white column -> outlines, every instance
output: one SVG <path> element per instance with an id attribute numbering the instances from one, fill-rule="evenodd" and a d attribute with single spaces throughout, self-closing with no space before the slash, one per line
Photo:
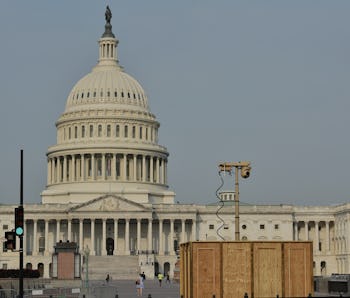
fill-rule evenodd
<path id="1" fill-rule="evenodd" d="M 67 180 L 67 156 L 64 156 L 63 165 L 63 182 L 66 182 Z"/>
<path id="2" fill-rule="evenodd" d="M 79 247 L 80 251 L 83 251 L 84 247 L 83 246 L 83 220 L 81 217 L 79 220 Z"/>
<path id="3" fill-rule="evenodd" d="M 68 219 L 68 227 L 67 236 L 67 240 L 71 242 L 71 237 L 72 231 L 71 226 L 72 228 L 71 224 L 72 225 L 71 219 Z"/>
<path id="4" fill-rule="evenodd" d="M 102 154 L 102 180 L 105 180 L 106 178 L 106 155 L 104 154 Z"/>
<path id="5" fill-rule="evenodd" d="M 114 250 L 113 254 L 116 255 L 117 255 L 118 251 L 117 252 L 118 244 L 118 219 L 114 219 Z"/>
<path id="6" fill-rule="evenodd" d="M 135 153 L 133 156 L 133 170 L 134 178 L 133 176 L 134 181 L 137 181 L 137 156 Z"/>
<path id="7" fill-rule="evenodd" d="M 111 166 L 112 172 L 112 180 L 115 181 L 116 179 L 116 155 L 114 152 L 112 162 L 112 168 Z"/>
<path id="8" fill-rule="evenodd" d="M 125 182 L 127 179 L 127 156 L 125 153 L 123 156 L 123 176 Z"/>
<path id="9" fill-rule="evenodd" d="M 145 182 L 146 180 L 146 159 L 145 155 L 142 155 L 142 181 Z"/>
<path id="10" fill-rule="evenodd" d="M 148 231 L 147 235 L 148 241 L 148 248 L 147 248 L 149 252 L 153 250 L 152 243 L 152 219 L 149 219 L 148 222 Z"/>
<path id="11" fill-rule="evenodd" d="M 129 241 L 130 241 L 129 236 L 129 223 L 130 219 L 126 218 L 125 221 L 125 254 L 130 254 Z"/>
<path id="12" fill-rule="evenodd" d="M 314 243 L 315 251 L 318 252 L 319 250 L 319 223 L 315 221 L 315 238 Z"/>
<path id="13" fill-rule="evenodd" d="M 56 182 L 56 178 L 55 175 L 56 177 L 55 173 L 56 175 L 55 160 L 57 159 L 53 158 L 51 160 L 51 182 L 52 184 Z"/>
<path id="14" fill-rule="evenodd" d="M 38 253 L 37 238 L 37 219 L 34 219 L 33 222 L 33 252 L 32 252 L 35 257 Z"/>
<path id="15" fill-rule="evenodd" d="M 330 251 L 330 236 L 329 225 L 329 221 L 327 221 L 325 222 L 326 226 L 326 237 L 325 242 L 326 248 L 325 246 L 326 251 Z"/>
<path id="16" fill-rule="evenodd" d="M 137 219 L 137 250 L 140 251 L 141 249 L 141 219 Z"/>
<path id="17" fill-rule="evenodd" d="M 185 221 L 183 218 L 181 221 L 181 243 L 184 243 L 185 241 Z"/>
<path id="18" fill-rule="evenodd" d="M 45 250 L 44 254 L 47 255 L 49 254 L 48 245 L 48 237 L 49 239 L 48 235 L 49 225 L 49 221 L 47 220 L 45 220 Z"/>
<path id="19" fill-rule="evenodd" d="M 91 174 L 92 180 L 95 180 L 96 179 L 95 170 L 95 155 L 93 154 L 91 154 L 91 169 L 92 173 Z"/>
<path id="20" fill-rule="evenodd" d="M 151 155 L 150 160 L 150 170 L 149 168 L 150 172 L 150 181 L 151 183 L 155 182 L 152 180 L 154 179 L 153 174 L 153 166 L 154 168 L 153 162 L 153 158 Z"/>
<path id="21" fill-rule="evenodd" d="M 91 250 L 90 254 L 94 256 L 96 254 L 95 249 L 95 219 L 91 219 L 90 222 L 91 220 L 91 228 L 90 226 L 91 230 Z"/>
<path id="22" fill-rule="evenodd" d="M 51 184 L 51 159 L 48 158 L 47 163 L 47 174 L 48 172 L 47 179 L 47 183 L 48 185 Z"/>
<path id="23" fill-rule="evenodd" d="M 70 179 L 70 181 L 76 181 L 76 158 L 74 154 L 72 155 L 71 168 L 71 174 L 72 172 Z"/>
<path id="24" fill-rule="evenodd" d="M 175 254 L 174 247 L 174 219 L 170 219 L 170 239 L 169 243 L 170 242 L 168 246 L 169 248 L 170 254 L 173 255 Z"/>
<path id="25" fill-rule="evenodd" d="M 101 255 L 103 256 L 107 255 L 106 250 L 106 219 L 102 219 L 102 250 Z"/>
<path id="26" fill-rule="evenodd" d="M 163 255 L 164 254 L 163 247 L 163 219 L 159 219 L 159 255 Z"/>
<path id="27" fill-rule="evenodd" d="M 167 160 L 164 160 L 163 165 L 163 180 L 164 184 L 167 184 Z"/>
<path id="28" fill-rule="evenodd" d="M 81 154 L 81 166 L 80 164 L 81 168 L 81 178 L 80 176 L 81 181 L 84 181 L 85 179 L 85 161 L 84 154 Z"/>
<path id="29" fill-rule="evenodd" d="M 306 221 L 304 221 L 305 225 L 305 241 L 308 241 L 309 240 L 308 233 L 308 222 Z"/>
<path id="30" fill-rule="evenodd" d="M 196 241 L 196 220 L 193 219 L 192 222 L 191 239 L 192 241 Z"/>
<path id="31" fill-rule="evenodd" d="M 160 183 L 160 176 L 159 174 L 160 170 L 160 166 L 159 157 L 157 157 L 156 162 L 156 183 Z"/>
<path id="32" fill-rule="evenodd" d="M 56 182 L 61 182 L 62 172 L 61 158 L 59 157 L 57 157 L 57 177 Z"/>
<path id="33" fill-rule="evenodd" d="M 58 219 L 56 219 L 56 243 L 60 241 L 60 220 Z"/>
<path id="34" fill-rule="evenodd" d="M 299 240 L 298 233 L 298 221 L 297 221 L 293 223 L 294 225 L 294 240 L 297 241 Z"/>

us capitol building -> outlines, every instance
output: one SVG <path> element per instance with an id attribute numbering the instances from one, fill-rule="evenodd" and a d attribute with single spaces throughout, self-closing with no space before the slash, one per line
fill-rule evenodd
<path id="1" fill-rule="evenodd" d="M 219 205 L 178 204 L 174 202 L 175 193 L 168 188 L 167 174 L 168 150 L 158 143 L 158 131 L 160 124 L 150 110 L 147 96 L 139 82 L 126 73 L 119 63 L 117 53 L 118 41 L 112 31 L 110 11 L 107 7 L 105 30 L 99 41 L 99 60 L 93 70 L 77 82 L 68 96 L 64 111 L 56 123 L 57 131 L 57 143 L 47 149 L 47 185 L 41 194 L 42 204 L 25 204 L 24 268 L 38 269 L 44 278 L 56 277 L 57 265 L 53 256 L 55 244 L 59 242 L 77 242 L 81 256 L 89 256 L 89 279 L 102 279 L 108 273 L 114 278 L 134 278 L 138 272 L 145 272 L 149 278 L 160 272 L 173 274 L 178 257 L 179 243 L 190 241 L 234 240 L 234 205 L 229 203 L 232 198 L 232 192 L 220 194 L 225 203 L 220 212 L 225 224 L 218 235 L 217 230 L 222 223 L 216 214 Z M 240 236 L 242 240 L 313 240 L 314 254 L 314 275 L 329 275 L 333 273 L 350 273 L 350 203 L 334 206 L 254 205 L 240 207 Z M 0 205 L 0 235 L 14 228 L 14 205 Z M 0 242 L 0 269 L 19 268 L 18 253 L 6 251 L 4 243 Z M 82 277 L 85 263 L 82 259 L 75 276 Z"/>

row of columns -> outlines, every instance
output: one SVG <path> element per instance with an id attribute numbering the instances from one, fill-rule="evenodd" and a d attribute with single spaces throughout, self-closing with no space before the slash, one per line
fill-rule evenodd
<path id="1" fill-rule="evenodd" d="M 168 246 L 170 249 L 169 254 L 175 254 L 173 245 L 174 235 L 174 225 L 175 219 L 158 219 L 159 227 L 158 239 L 159 239 L 158 255 L 164 255 L 164 248 L 165 240 L 163 230 L 163 224 L 165 220 L 170 221 L 170 242 Z M 130 218 L 122 218 L 125 222 L 125 241 L 124 254 L 130 254 Z M 38 220 L 33 218 L 33 242 L 32 251 L 33 255 L 38 255 Z M 102 219 L 102 229 L 101 252 L 102 256 L 107 254 L 106 242 L 107 238 L 107 231 L 106 227 L 107 223 L 107 218 Z M 152 246 L 153 233 L 152 229 L 153 223 L 153 219 L 148 219 L 147 228 L 147 250 L 150 251 L 155 250 Z M 90 227 L 91 247 L 89 247 L 92 255 L 95 255 L 96 251 L 95 244 L 96 241 L 95 236 L 95 219 L 90 219 Z M 146 250 L 141 248 L 141 218 L 137 218 L 136 247 L 136 251 Z M 44 220 L 45 224 L 45 229 L 44 233 L 45 241 L 45 249 L 44 254 L 48 255 L 50 251 L 49 246 L 49 224 L 50 220 Z M 84 219 L 79 219 L 79 246 L 82 250 L 84 246 Z M 118 227 L 118 219 L 114 219 L 114 250 L 113 254 L 117 255 Z M 185 229 L 186 219 L 181 219 L 181 236 L 180 243 L 187 241 L 185 235 L 186 231 Z M 61 220 L 56 220 L 56 229 L 55 242 L 60 242 Z M 67 240 L 72 242 L 72 220 L 68 220 L 67 225 Z M 190 240 L 194 241 L 196 237 L 196 222 L 192 220 Z M 24 252 L 27 252 L 26 244 L 28 243 L 24 238 Z M 29 234 L 26 232 L 25 237 Z"/>
<path id="2" fill-rule="evenodd" d="M 304 235 L 303 240 L 307 241 L 310 240 L 309 227 L 310 222 L 308 221 L 298 221 L 293 223 L 294 231 L 294 240 L 298 241 L 302 238 L 299 232 L 300 223 L 304 223 Z M 319 247 L 320 239 L 320 233 L 319 222 L 317 221 L 310 221 L 314 223 L 314 227 L 313 248 L 315 252 L 316 252 L 320 251 Z M 330 225 L 331 221 L 323 221 L 325 224 L 325 230 L 326 228 L 325 237 L 325 248 L 326 252 L 331 250 L 330 245 Z"/>
<path id="3" fill-rule="evenodd" d="M 167 184 L 167 159 L 156 156 L 150 156 L 135 154 L 107 153 L 85 153 L 87 154 L 67 155 L 48 158 L 48 177 L 47 181 L 48 185 L 63 182 L 75 182 L 91 180 L 111 180 L 148 182 L 160 184 Z"/>

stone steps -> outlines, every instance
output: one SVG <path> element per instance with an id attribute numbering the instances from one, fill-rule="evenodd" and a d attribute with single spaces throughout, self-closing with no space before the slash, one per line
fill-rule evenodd
<path id="1" fill-rule="evenodd" d="M 138 262 L 138 256 L 89 256 L 89 280 L 104 280 L 109 273 L 110 278 L 116 280 L 116 279 L 121 280 L 130 279 L 132 280 L 136 278 L 140 270 Z M 84 272 L 82 275 L 83 279 L 85 278 Z"/>

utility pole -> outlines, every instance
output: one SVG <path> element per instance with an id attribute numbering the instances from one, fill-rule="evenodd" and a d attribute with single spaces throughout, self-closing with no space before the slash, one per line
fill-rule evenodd
<path id="1" fill-rule="evenodd" d="M 23 280 L 24 276 L 23 267 L 23 238 L 24 230 L 22 226 L 22 233 L 19 228 L 18 230 L 16 219 L 16 215 L 15 217 L 16 233 L 19 237 L 20 241 L 19 256 L 19 263 L 20 267 L 19 278 L 19 298 L 23 298 L 24 296 Z M 23 151 L 21 148 L 21 155 L 20 176 L 20 204 L 18 209 L 22 210 L 21 214 L 20 216 L 22 221 L 22 225 L 24 225 L 24 221 L 23 202 Z"/>
<path id="2" fill-rule="evenodd" d="M 235 192 L 234 196 L 235 206 L 235 241 L 239 241 L 240 239 L 239 215 L 239 170 L 241 173 L 241 177 L 245 179 L 249 177 L 250 175 L 250 169 L 251 171 L 250 162 L 248 161 L 242 161 L 238 162 L 228 162 L 220 163 L 219 165 L 219 169 L 220 171 L 232 173 L 233 168 L 235 171 Z"/>

